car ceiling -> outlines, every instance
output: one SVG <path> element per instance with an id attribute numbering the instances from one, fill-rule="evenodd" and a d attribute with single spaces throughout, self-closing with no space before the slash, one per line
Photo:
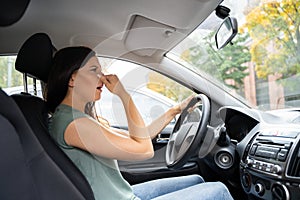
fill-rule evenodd
<path id="1" fill-rule="evenodd" d="M 23 42 L 31 35 L 38 32 L 45 32 L 50 36 L 54 45 L 58 49 L 72 45 L 83 45 L 88 46 L 96 50 L 98 54 L 107 56 L 129 58 L 136 61 L 140 59 L 159 59 L 165 52 L 169 50 L 200 24 L 217 6 L 223 0 L 113 0 L 53 0 L 49 1 L 31 0 L 22 18 L 17 22 L 10 26 L 4 27 L 0 27 L 0 54 L 6 54 L 17 53 Z"/>

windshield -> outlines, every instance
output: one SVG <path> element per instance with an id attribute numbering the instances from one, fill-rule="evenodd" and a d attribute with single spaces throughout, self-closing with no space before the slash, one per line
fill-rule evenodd
<path id="1" fill-rule="evenodd" d="M 298 88 L 300 84 L 300 35 L 299 31 L 300 17 L 299 13 L 300 9 L 300 1 L 280 0 L 276 1 L 266 0 L 242 0 L 237 2 L 236 0 L 226 0 L 221 4 L 231 9 L 230 16 L 237 18 L 239 28 L 238 33 L 232 41 L 231 45 L 229 44 L 221 50 L 217 50 L 214 38 L 216 30 L 223 20 L 218 18 L 214 12 L 192 33 L 184 40 L 168 53 L 167 57 L 173 59 L 207 79 L 225 90 L 248 105 L 263 110 L 270 110 L 294 107 L 300 107 L 300 91 Z"/>

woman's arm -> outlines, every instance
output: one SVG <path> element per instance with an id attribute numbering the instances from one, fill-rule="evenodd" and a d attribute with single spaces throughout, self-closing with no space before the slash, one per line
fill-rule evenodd
<path id="1" fill-rule="evenodd" d="M 149 134 L 152 139 L 156 137 L 171 121 L 177 114 L 180 114 L 183 109 L 187 106 L 190 101 L 194 96 L 195 95 L 191 95 L 180 103 L 175 106 L 171 108 L 166 112 L 156 119 L 150 124 L 147 127 Z"/>
<path id="2" fill-rule="evenodd" d="M 104 157 L 122 160 L 141 160 L 153 157 L 154 153 L 151 139 L 143 120 L 138 111 L 132 99 L 123 86 L 116 75 L 106 75 L 101 77 L 101 81 L 105 84 L 109 91 L 119 96 L 124 106 L 128 123 L 128 135 L 122 134 L 96 121 L 89 118 L 79 118 L 70 123 L 65 132 L 64 137 L 67 144 L 89 151 L 91 153 Z"/>
<path id="3" fill-rule="evenodd" d="M 149 124 L 146 128 L 148 133 L 151 138 L 152 139 L 156 137 L 175 117 L 176 115 L 181 113 L 181 112 L 187 105 L 194 96 L 195 95 L 191 95 L 180 103 L 166 111 L 166 112 L 156 119 Z M 117 132 L 124 135 L 127 135 L 128 133 L 127 131 L 113 128 L 110 128 Z"/>
<path id="4" fill-rule="evenodd" d="M 121 160 L 144 160 L 153 157 L 154 153 L 151 138 L 154 138 L 175 116 L 177 114 L 181 112 L 182 108 L 186 107 L 191 97 L 174 107 L 170 109 L 165 113 L 146 127 L 143 120 L 138 111 L 132 99 L 123 87 L 116 75 L 107 75 L 101 77 L 101 80 L 111 92 L 119 96 L 124 106 L 128 122 L 128 132 L 114 129 L 101 124 L 97 121 L 89 118 L 79 118 L 70 123 L 65 132 L 64 137 L 67 144 L 77 147 L 99 156 Z"/>
<path id="5" fill-rule="evenodd" d="M 97 121 L 90 118 L 78 118 L 70 123 L 66 129 L 64 134 L 64 138 L 67 144 L 87 151 L 93 154 L 103 157 L 121 160 L 128 160 L 128 161 L 148 159 L 152 157 L 154 153 L 151 141 L 149 138 L 144 140 L 140 139 L 140 140 L 133 139 L 130 135 L 121 134 L 101 124 Z"/>
<path id="6" fill-rule="evenodd" d="M 148 140 L 151 144 L 151 139 L 148 132 L 144 122 L 130 95 L 128 93 L 124 88 L 123 86 L 116 75 L 108 75 L 100 77 L 102 82 L 103 82 L 110 92 L 120 97 L 124 107 L 127 119 L 128 125 L 129 136 L 133 139 L 139 141 L 137 142 L 142 141 Z"/>

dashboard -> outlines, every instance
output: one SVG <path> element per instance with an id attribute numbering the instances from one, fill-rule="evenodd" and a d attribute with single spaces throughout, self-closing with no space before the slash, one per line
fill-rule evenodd
<path id="1" fill-rule="evenodd" d="M 222 107 L 217 113 L 223 121 L 226 128 L 226 132 L 229 137 L 236 145 L 236 152 L 239 158 L 239 164 L 240 182 L 243 189 L 250 199 L 280 199 L 284 200 L 295 199 L 300 199 L 300 114 L 300 110 L 279 110 L 263 112 L 252 109 L 246 109 L 235 107 Z"/>

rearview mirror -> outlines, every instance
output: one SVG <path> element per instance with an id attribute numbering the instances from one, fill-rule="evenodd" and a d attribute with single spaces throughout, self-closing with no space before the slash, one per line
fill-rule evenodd
<path id="1" fill-rule="evenodd" d="M 237 31 L 238 27 L 236 18 L 228 17 L 224 19 L 224 20 L 217 31 L 215 35 L 215 38 L 217 49 L 220 49 L 227 45 L 233 39 L 237 33 Z"/>

